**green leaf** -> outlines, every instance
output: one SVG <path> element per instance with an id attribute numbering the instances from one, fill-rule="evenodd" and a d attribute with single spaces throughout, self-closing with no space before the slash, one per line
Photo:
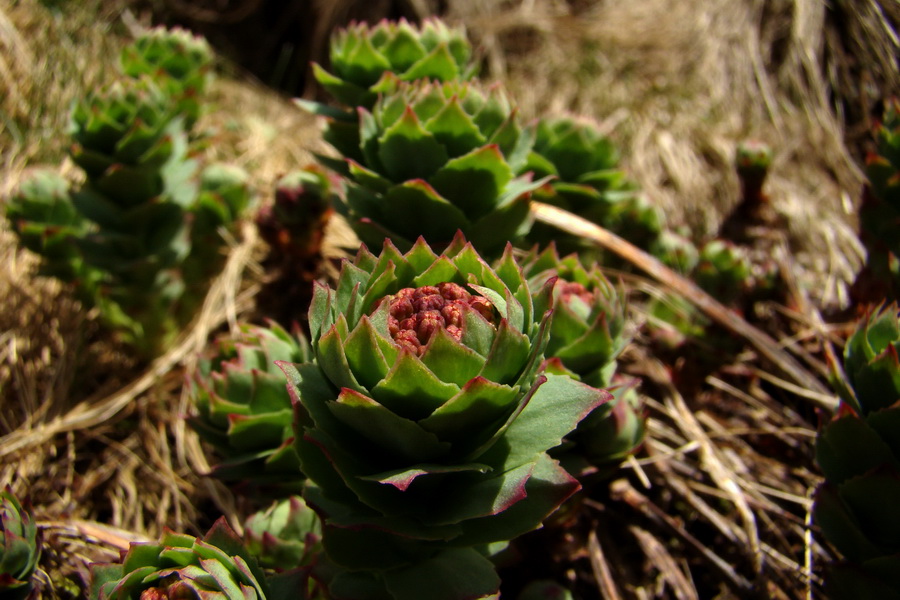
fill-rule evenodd
<path id="1" fill-rule="evenodd" d="M 424 124 L 425 128 L 434 135 L 439 142 L 444 145 L 449 156 L 455 158 L 474 151 L 484 145 L 486 140 L 473 120 L 462 107 L 458 97 L 454 95 L 441 109 Z"/>
<path id="2" fill-rule="evenodd" d="M 539 528 L 544 520 L 558 508 L 563 502 L 580 489 L 579 483 L 573 478 L 554 460 L 543 454 L 538 456 L 532 474 L 525 487 L 526 497 L 498 515 L 463 521 L 463 534 L 453 541 L 460 546 L 469 546 L 513 539 L 529 531 Z"/>
<path id="3" fill-rule="evenodd" d="M 429 515 L 429 522 L 439 525 L 452 524 L 499 514 L 526 498 L 526 484 L 531 477 L 535 468 L 535 463 L 529 463 L 506 472 L 498 473 L 491 472 L 487 477 L 482 475 L 457 478 L 449 488 L 435 503 Z"/>
<path id="4" fill-rule="evenodd" d="M 427 597 L 431 600 L 472 600 L 491 597 L 499 593 L 500 580 L 491 562 L 472 548 L 452 548 L 411 566 L 390 571 L 384 575 L 386 585 L 395 600 L 422 600 L 424 590 L 428 590 Z"/>
<path id="5" fill-rule="evenodd" d="M 387 177 L 398 183 L 414 179 L 427 179 L 449 160 L 446 149 L 432 134 L 423 127 L 412 108 L 407 107 L 402 117 L 396 122 L 387 128 L 379 139 L 378 157 L 384 166 Z"/>
<path id="6" fill-rule="evenodd" d="M 368 316 L 363 315 L 359 323 L 347 339 L 344 345 L 344 351 L 351 371 L 359 383 L 367 389 L 373 387 L 386 376 L 390 368 L 378 341 L 378 335 L 375 331 Z"/>
<path id="7" fill-rule="evenodd" d="M 454 58 L 446 44 L 441 44 L 433 49 L 428 55 L 424 57 L 416 63 L 408 70 L 401 75 L 401 79 L 405 81 L 413 81 L 421 79 L 434 79 L 442 81 L 449 81 L 455 79 L 459 76 L 459 69 Z"/>
<path id="8" fill-rule="evenodd" d="M 504 384 L 513 384 L 527 363 L 532 350 L 532 343 L 528 336 L 511 327 L 507 319 L 501 319 L 484 367 L 480 375 L 488 380 Z"/>
<path id="9" fill-rule="evenodd" d="M 883 466 L 858 477 L 845 481 L 840 487 L 840 495 L 852 513 L 860 524 L 862 530 L 872 542 L 886 548 L 896 548 L 900 535 L 900 514 L 895 508 L 900 505 L 900 477 L 896 469 Z"/>
<path id="10" fill-rule="evenodd" d="M 487 380 L 481 377 L 476 377 L 465 384 L 459 393 L 433 412 L 429 417 L 419 422 L 424 429 L 435 433 L 439 438 L 464 447 L 456 450 L 467 452 L 484 443 L 493 436 L 506 419 L 517 406 L 517 398 L 521 393 L 517 388 L 501 385 Z"/>
<path id="11" fill-rule="evenodd" d="M 453 383 L 459 386 L 464 386 L 480 372 L 484 364 L 484 357 L 451 337 L 445 329 L 440 329 L 432 338 L 421 357 L 423 364 L 427 367 L 442 381 Z"/>
<path id="12" fill-rule="evenodd" d="M 836 486 L 826 483 L 819 487 L 816 493 L 813 509 L 814 522 L 821 528 L 826 538 L 847 558 L 857 563 L 882 554 L 880 550 L 861 530 L 859 523 L 848 511 L 846 506 L 841 499 Z"/>
<path id="13" fill-rule="evenodd" d="M 321 336 L 316 345 L 316 351 L 318 363 L 333 385 L 337 388 L 348 388 L 362 393 L 366 390 L 356 379 L 351 369 L 343 348 L 344 344 L 339 332 L 337 323 Z M 342 320 L 343 315 L 339 315 Z"/>
<path id="14" fill-rule="evenodd" d="M 345 389 L 334 402 L 329 402 L 328 407 L 336 417 L 382 449 L 397 457 L 407 461 L 431 461 L 447 453 L 450 447 L 448 443 L 440 441 L 437 436 L 425 430 L 417 423 L 399 416 L 365 395 Z"/>
<path id="15" fill-rule="evenodd" d="M 427 53 L 425 47 L 421 44 L 412 28 L 405 22 L 401 22 L 389 42 L 380 49 L 391 64 L 394 71 L 400 74 L 408 69 L 415 63 L 425 57 Z"/>
<path id="16" fill-rule="evenodd" d="M 467 154 L 451 160 L 438 171 L 429 181 L 436 191 L 463 211 L 473 221 L 493 211 L 501 199 L 502 192 L 513 177 L 512 171 L 495 144 L 474 149 Z"/>
<path id="17" fill-rule="evenodd" d="M 466 229 L 469 222 L 461 210 L 442 197 L 424 180 L 413 180 L 394 187 L 383 198 L 383 225 L 409 239 L 415 239 L 421 236 L 433 244 L 439 245 L 450 241 L 458 229 Z"/>
<path id="18" fill-rule="evenodd" d="M 417 463 L 412 467 L 395 470 L 388 472 L 364 476 L 360 478 L 367 481 L 373 481 L 392 486 L 402 492 L 407 491 L 410 485 L 416 481 L 433 475 L 440 480 L 447 474 L 470 473 L 482 474 L 491 471 L 490 467 L 475 463 L 451 465 Z M 450 525 L 454 524 L 449 522 L 443 524 Z M 433 509 L 427 510 L 430 514 Z"/>
<path id="19" fill-rule="evenodd" d="M 893 455 L 891 450 L 874 430 L 863 420 L 853 414 L 846 414 L 825 425 L 816 440 L 816 461 L 822 470 L 827 480 L 839 485 L 852 477 L 861 475 L 882 464 L 890 464 L 898 466 L 897 460 Z"/>
<path id="20" fill-rule="evenodd" d="M 437 377 L 415 356 L 408 351 L 402 351 L 399 358 L 383 380 L 371 390 L 372 397 L 383 406 L 408 419 L 419 420 L 428 416 L 436 409 L 458 393 L 460 388 L 454 384 L 442 381 Z"/>
<path id="21" fill-rule="evenodd" d="M 376 83 L 385 71 L 391 70 L 391 63 L 373 46 L 369 36 L 361 36 L 358 43 L 352 48 L 340 66 L 340 73 L 344 78 L 354 82 L 361 86 L 367 87 Z"/>
<path id="22" fill-rule="evenodd" d="M 534 395 L 502 435 L 503 443 L 498 443 L 477 459 L 503 471 L 533 461 L 535 456 L 559 445 L 564 437 L 574 431 L 579 422 L 593 410 L 612 399 L 612 395 L 607 391 L 594 388 L 565 376 L 548 374 L 546 382 L 539 386 Z"/>

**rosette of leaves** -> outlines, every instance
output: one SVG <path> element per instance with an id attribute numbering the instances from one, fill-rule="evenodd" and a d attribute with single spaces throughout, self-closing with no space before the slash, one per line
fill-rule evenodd
<path id="1" fill-rule="evenodd" d="M 575 253 L 562 258 L 553 244 L 539 253 L 533 253 L 523 260 L 531 289 L 539 289 L 554 279 L 554 312 L 546 357 L 560 359 L 567 368 L 576 373 L 583 382 L 595 387 L 608 387 L 617 366 L 617 358 L 631 340 L 626 330 L 626 308 L 623 298 L 596 265 L 586 268 Z"/>
<path id="2" fill-rule="evenodd" d="M 330 44 L 330 73 L 318 64 L 313 63 L 313 74 L 320 85 L 345 106 L 371 108 L 382 90 L 385 73 L 391 73 L 401 80 L 410 81 L 423 79 L 439 81 L 468 80 L 475 74 L 476 66 L 472 59 L 472 48 L 462 27 L 449 27 L 439 19 L 425 19 L 419 27 L 401 18 L 398 22 L 383 20 L 376 24 L 356 23 L 338 31 L 332 36 Z"/>
<path id="3" fill-rule="evenodd" d="M 220 229 L 233 229 L 234 221 L 250 200 L 243 174 L 221 166 L 209 167 L 198 180 L 196 161 L 187 158 L 187 141 L 181 117 L 173 109 L 165 94 L 150 79 L 124 80 L 91 94 L 74 105 L 71 122 L 71 159 L 84 170 L 86 181 L 80 188 L 66 191 L 62 180 L 41 174 L 26 182 L 6 212 L 25 245 L 42 253 L 45 272 L 77 284 L 78 297 L 89 307 L 98 307 L 101 320 L 145 360 L 163 352 L 192 317 L 208 286 L 208 281 L 221 266 L 223 241 Z"/>
<path id="4" fill-rule="evenodd" d="M 895 228 L 900 220 L 900 99 L 895 98 L 888 103 L 881 123 L 875 131 L 877 150 L 869 154 L 866 160 L 866 171 L 869 181 L 860 211 L 861 236 L 867 250 L 867 269 L 882 297 L 900 298 L 900 239 Z M 877 293 L 865 300 L 877 300 Z"/>
<path id="5" fill-rule="evenodd" d="M 314 563 L 321 551 L 321 523 L 319 517 L 305 502 L 300 496 L 292 496 L 285 499 L 276 501 L 269 507 L 250 516 L 244 524 L 244 536 L 247 549 L 258 561 L 263 568 L 281 571 L 310 566 Z"/>
<path id="6" fill-rule="evenodd" d="M 190 129 L 199 117 L 202 109 L 201 99 L 212 78 L 213 53 L 205 39 L 178 27 L 170 29 L 161 26 L 149 29 L 139 34 L 134 41 L 123 49 L 119 59 L 124 74 L 136 79 L 149 77 L 160 87 L 174 105 L 175 111 L 184 116 L 186 128 Z"/>
<path id="7" fill-rule="evenodd" d="M 94 564 L 91 569 L 91 584 L 89 598 L 93 600 L 162 600 L 180 598 L 212 598 L 224 600 L 261 600 L 278 597 L 270 594 L 270 587 L 262 570 L 248 552 L 241 540 L 227 524 L 223 518 L 219 519 L 202 539 L 189 535 L 166 530 L 157 543 L 133 543 L 117 564 Z M 305 597 L 294 592 L 292 598 Z"/>
<path id="8" fill-rule="evenodd" d="M 616 211 L 617 204 L 634 202 L 635 186 L 618 167 L 619 155 L 612 141 L 601 133 L 595 123 L 584 117 L 562 116 L 538 120 L 534 147 L 522 172 L 531 171 L 536 178 L 552 176 L 553 180 L 535 192 L 535 199 L 560 207 L 602 226 L 609 226 L 613 212 L 622 212 L 621 207 Z M 543 246 L 553 239 L 563 254 L 584 249 L 586 243 L 578 238 L 561 233 L 557 229 L 537 223 L 528 239 Z"/>
<path id="9" fill-rule="evenodd" d="M 308 482 L 303 496 L 323 516 L 323 544 L 330 561 L 343 570 L 331 580 L 330 593 L 339 598 L 420 598 L 427 582 L 430 597 L 437 599 L 479 598 L 497 593 L 499 581 L 486 554 L 536 526 L 579 486 L 548 454 L 583 416 L 608 399 L 608 394 L 566 376 L 539 373 L 549 329 L 552 281 L 533 294 L 509 247 L 493 269 L 460 235 L 439 256 L 421 239 L 404 255 L 387 240 L 379 257 L 363 248 L 352 263 L 345 263 L 336 290 L 317 284 L 309 318 L 316 363 L 283 365 L 296 406 L 297 447 Z"/>
<path id="10" fill-rule="evenodd" d="M 36 597 L 37 592 L 32 577 L 40 556 L 40 543 L 36 524 L 29 508 L 21 504 L 8 487 L 0 493 L 0 596 L 14 600 L 21 600 L 31 597 Z"/>
<path id="11" fill-rule="evenodd" d="M 545 366 L 546 372 L 568 375 L 594 387 L 609 388 L 613 383 L 617 368 L 617 358 L 631 340 L 626 328 L 626 307 L 622 297 L 596 266 L 586 270 L 576 254 L 560 258 L 553 244 L 544 251 L 525 260 L 526 269 L 532 289 L 538 289 L 554 278 L 554 312 L 546 354 L 549 360 Z M 604 474 L 640 447 L 644 437 L 644 419 L 636 391 L 637 381 L 628 379 L 611 389 L 612 399 L 589 414 L 552 454 L 561 458 L 569 471 L 584 475 L 601 469 Z"/>
<path id="12" fill-rule="evenodd" d="M 895 304 L 875 311 L 862 320 L 847 342 L 844 354 L 844 376 L 835 376 L 834 381 L 842 401 L 837 415 L 819 431 L 816 443 L 816 459 L 825 477 L 825 482 L 817 491 L 814 507 L 814 518 L 824 535 L 844 557 L 829 566 L 827 582 L 829 598 L 900 598 L 900 517 L 894 509 L 900 501 L 900 335 L 900 315 Z"/>
<path id="13" fill-rule="evenodd" d="M 515 240 L 525 234 L 532 224 L 528 193 L 544 182 L 532 182 L 530 176 L 515 177 L 524 165 L 533 141 L 533 131 L 520 125 L 517 114 L 498 86 L 485 89 L 473 83 L 401 82 L 392 77 L 394 89 L 380 98 L 371 112 L 360 108 L 359 147 L 337 147 L 345 155 L 349 180 L 346 203 L 337 205 L 365 243 L 380 244 L 386 236 L 406 250 L 420 235 L 436 246 L 448 245 L 459 229 L 480 251 L 498 256 L 507 240 Z"/>
<path id="14" fill-rule="evenodd" d="M 299 331 L 289 333 L 274 322 L 267 327 L 244 325 L 237 336 L 224 336 L 217 341 L 217 351 L 214 357 L 201 363 L 192 388 L 196 413 L 188 421 L 202 439 L 211 444 L 221 459 L 213 468 L 212 474 L 220 479 L 245 485 L 253 489 L 282 496 L 299 492 L 303 479 L 293 442 L 291 401 L 285 389 L 284 377 L 275 361 L 304 362 L 310 359 L 308 343 Z"/>

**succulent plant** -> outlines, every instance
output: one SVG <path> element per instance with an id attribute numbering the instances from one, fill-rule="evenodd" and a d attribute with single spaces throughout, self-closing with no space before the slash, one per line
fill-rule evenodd
<path id="1" fill-rule="evenodd" d="M 188 421 L 203 439 L 212 445 L 222 460 L 214 466 L 212 474 L 224 480 L 240 483 L 267 493 L 276 493 L 281 496 L 299 492 L 303 480 L 293 443 L 292 410 L 283 375 L 276 365 L 275 361 L 304 362 L 310 359 L 308 344 L 300 332 L 289 333 L 274 322 L 267 327 L 245 325 L 237 336 L 224 336 L 217 341 L 217 352 L 213 358 L 202 363 L 194 378 L 193 393 L 196 412 Z"/>
<path id="2" fill-rule="evenodd" d="M 313 64 L 313 73 L 319 84 L 345 106 L 372 108 L 382 88 L 384 73 L 391 73 L 403 81 L 423 79 L 441 81 L 465 80 L 474 76 L 475 66 L 472 60 L 472 49 L 462 28 L 451 28 L 438 19 L 425 19 L 419 28 L 403 19 L 397 22 L 383 20 L 374 26 L 364 23 L 354 23 L 332 36 L 330 50 L 331 74 L 318 64 Z"/>
<path id="3" fill-rule="evenodd" d="M 176 112 L 184 117 L 186 126 L 189 130 L 200 116 L 202 104 L 201 100 L 212 77 L 213 53 L 205 38 L 195 36 L 183 28 L 154 27 L 138 35 L 134 41 L 123 49 L 120 59 L 122 69 L 125 74 L 135 79 L 150 78 L 163 90 L 174 106 Z"/>
<path id="4" fill-rule="evenodd" d="M 744 249 L 726 240 L 717 239 L 708 242 L 700 248 L 700 260 L 693 274 L 693 278 L 699 286 L 718 299 L 726 303 L 734 301 L 753 286 L 753 270 L 749 257 Z"/>
<path id="5" fill-rule="evenodd" d="M 87 307 L 98 307 L 101 320 L 144 359 L 154 358 L 167 348 L 192 316 L 205 295 L 210 280 L 222 265 L 224 241 L 219 233 L 222 228 L 234 230 L 234 223 L 250 201 L 245 175 L 236 169 L 213 164 L 198 175 L 198 163 L 189 157 L 184 112 L 150 75 L 115 82 L 76 102 L 71 114 L 71 159 L 85 172 L 86 180 L 78 189 L 69 189 L 58 176 L 40 172 L 24 183 L 6 210 L 23 244 L 42 255 L 42 272 L 76 284 L 77 295 Z M 166 35 L 158 32 L 148 44 L 158 43 Z M 148 46 L 145 58 L 159 53 Z M 177 72 L 171 65 L 162 68 Z"/>
<path id="6" fill-rule="evenodd" d="M 18 600 L 36 596 L 37 592 L 32 577 L 37 565 L 41 550 L 37 527 L 29 507 L 23 506 L 8 487 L 4 491 L 0 491 L 0 597 Z"/>
<path id="7" fill-rule="evenodd" d="M 237 534 L 220 518 L 203 539 L 166 530 L 157 543 L 133 543 L 123 557 L 121 563 L 92 565 L 89 599 L 94 600 L 160 600 L 182 598 L 212 598 L 224 600 L 266 600 L 270 591 L 263 572 L 246 550 Z"/>
<path id="8" fill-rule="evenodd" d="M 33 171 L 9 199 L 6 205 L 6 215 L 13 229 L 24 247 L 42 256 L 41 273 L 71 283 L 78 283 L 80 293 L 92 298 L 92 282 L 96 277 L 85 264 L 73 241 L 86 233 L 89 224 L 73 206 L 70 195 L 68 182 L 60 175 L 54 171 L 44 169 Z"/>
<path id="9" fill-rule="evenodd" d="M 266 509 L 253 514 L 246 521 L 244 525 L 246 547 L 263 568 L 283 571 L 311 565 L 321 552 L 321 524 L 318 516 L 304 501 L 300 496 L 292 496 L 285 499 L 276 501 Z"/>
<path id="10" fill-rule="evenodd" d="M 587 270 L 575 253 L 560 259 L 553 244 L 539 254 L 533 253 L 523 261 L 531 289 L 538 289 L 554 277 L 554 312 L 546 354 L 545 371 L 570 376 L 594 387 L 607 388 L 613 385 L 617 367 L 617 358 L 631 339 L 625 327 L 626 310 L 623 298 L 595 265 Z M 570 472 L 585 475 L 601 471 L 605 475 L 639 447 L 644 437 L 644 421 L 636 381 L 619 377 L 618 384 L 611 390 L 613 398 L 583 419 L 562 445 L 550 453 L 559 458 Z"/>
<path id="11" fill-rule="evenodd" d="M 357 148 L 337 146 L 347 159 L 347 169 L 351 183 L 348 187 L 346 203 L 338 205 L 364 242 L 379 244 L 387 236 L 407 250 L 420 234 L 437 246 L 449 244 L 457 230 L 461 230 L 483 253 L 499 255 L 505 241 L 520 238 L 531 226 L 528 193 L 544 182 L 532 182 L 530 176 L 514 177 L 527 160 L 534 132 L 520 126 L 515 111 L 498 87 L 484 89 L 471 83 L 402 82 L 388 75 L 395 88 L 379 100 L 371 112 L 360 109 L 360 143 Z"/>
<path id="12" fill-rule="evenodd" d="M 316 264 L 320 261 L 325 228 L 333 212 L 334 196 L 342 192 L 340 180 L 328 174 L 323 168 L 314 165 L 290 173 L 280 178 L 276 184 L 274 203 L 261 208 L 255 220 L 261 236 L 270 246 L 272 255 L 276 257 L 286 271 L 285 276 L 294 277 L 311 281 L 316 271 Z"/>
<path id="13" fill-rule="evenodd" d="M 900 312 L 895 304 L 877 310 L 863 318 L 847 342 L 844 354 L 844 376 L 836 375 L 833 382 L 843 401 L 835 417 L 823 426 L 816 440 L 816 459 L 825 477 L 825 482 L 817 491 L 814 507 L 814 518 L 825 536 L 844 558 L 829 566 L 827 585 L 830 598 L 900 598 L 900 518 L 894 508 L 900 500 L 900 343 Z"/>
<path id="14" fill-rule="evenodd" d="M 555 308 L 545 355 L 549 358 L 558 358 L 585 383 L 595 387 L 608 387 L 616 370 L 616 360 L 630 340 L 625 327 L 625 304 L 623 298 L 596 265 L 589 269 L 584 267 L 578 255 L 572 254 L 561 258 L 553 244 L 539 253 L 533 252 L 522 260 L 531 289 L 539 289 L 549 281 L 555 279 L 553 291 Z"/>
<path id="15" fill-rule="evenodd" d="M 635 195 L 635 185 L 618 169 L 619 155 L 611 140 L 602 134 L 594 122 L 584 117 L 562 116 L 539 119 L 537 123 L 535 145 L 522 172 L 531 171 L 536 178 L 552 176 L 553 180 L 535 192 L 535 199 L 565 209 L 602 226 L 609 226 L 610 213 L 618 203 L 627 201 Z M 528 237 L 528 241 L 544 246 L 553 239 L 564 255 L 576 251 L 584 251 L 590 247 L 585 241 L 543 224 L 537 222 Z"/>
<path id="16" fill-rule="evenodd" d="M 565 376 L 539 374 L 549 329 L 552 281 L 533 294 L 509 247 L 493 270 L 460 234 L 439 256 L 421 239 L 404 255 L 387 240 L 379 257 L 362 248 L 352 263 L 345 263 L 336 290 L 317 284 L 309 315 L 316 364 L 283 365 L 296 406 L 296 441 L 307 483 L 303 496 L 323 517 L 323 545 L 330 560 L 344 571 L 332 581 L 330 591 L 337 597 L 419 598 L 426 580 L 435 598 L 458 599 L 496 594 L 499 581 L 486 555 L 491 544 L 501 544 L 535 527 L 579 486 L 547 453 L 589 412 L 609 398 L 607 393 Z"/>
<path id="17" fill-rule="evenodd" d="M 692 241 L 683 235 L 670 230 L 663 230 L 651 244 L 649 252 L 667 266 L 680 273 L 689 274 L 697 267 L 700 259 L 699 251 Z"/>

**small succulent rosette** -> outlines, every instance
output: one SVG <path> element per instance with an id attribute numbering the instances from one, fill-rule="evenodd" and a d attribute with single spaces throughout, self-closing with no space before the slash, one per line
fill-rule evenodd
<path id="1" fill-rule="evenodd" d="M 562 208 L 599 225 L 608 227 L 611 223 L 611 215 L 620 204 L 632 201 L 637 188 L 618 167 L 619 155 L 611 140 L 602 134 L 594 120 L 578 116 L 557 116 L 540 119 L 537 124 L 535 142 L 527 163 L 521 172 L 532 172 L 535 178 L 553 177 L 548 183 L 535 192 L 535 199 Z M 553 240 L 563 254 L 577 251 L 590 252 L 594 249 L 590 243 L 541 223 L 536 223 L 528 237 L 529 242 L 545 246 Z"/>
<path id="2" fill-rule="evenodd" d="M 826 479 L 816 494 L 813 515 L 825 538 L 837 548 L 843 558 L 828 566 L 826 580 L 829 597 L 838 600 L 854 598 L 900 598 L 900 517 L 895 509 L 900 500 L 900 355 L 900 310 L 895 304 L 874 311 L 862 320 L 847 342 L 844 355 L 844 374 L 835 374 L 834 383 L 842 402 L 837 414 L 821 428 L 816 441 L 816 459 Z"/>
<path id="3" fill-rule="evenodd" d="M 539 374 L 549 331 L 553 282 L 532 293 L 510 247 L 492 269 L 460 235 L 439 256 L 421 239 L 404 255 L 387 241 L 378 257 L 363 248 L 354 261 L 345 263 L 336 290 L 318 284 L 310 310 L 310 329 L 317 363 L 283 364 L 295 402 L 297 447 L 308 481 L 304 497 L 323 517 L 323 544 L 329 559 L 343 571 L 332 580 L 330 590 L 336 597 L 384 597 L 400 600 L 420 598 L 425 580 L 437 598 L 452 600 L 496 595 L 499 581 L 486 554 L 539 524 L 580 486 L 548 454 L 590 411 L 609 399 L 609 394 L 565 376 Z"/>
<path id="4" fill-rule="evenodd" d="M 12 600 L 20 600 L 37 597 L 38 592 L 33 580 L 33 575 L 39 560 L 41 549 L 37 526 L 29 507 L 20 503 L 9 488 L 0 492 L 0 597 Z"/>
<path id="5" fill-rule="evenodd" d="M 374 25 L 356 23 L 336 32 L 331 39 L 330 50 L 331 73 L 317 64 L 313 64 L 313 73 L 319 84 L 345 106 L 371 108 L 378 96 L 386 72 L 404 81 L 423 79 L 441 81 L 465 80 L 471 78 L 475 72 L 471 46 L 462 28 L 448 26 L 438 19 L 425 19 L 419 27 L 402 19 L 396 22 L 384 20 Z"/>
<path id="6" fill-rule="evenodd" d="M 218 340 L 216 355 L 202 363 L 191 385 L 196 413 L 187 420 L 201 437 L 213 447 L 222 460 L 213 466 L 212 475 L 254 491 L 283 495 L 299 492 L 303 479 L 293 442 L 293 422 L 291 401 L 284 387 L 284 378 L 275 361 L 304 362 L 310 359 L 308 344 L 300 331 L 290 333 L 273 322 L 266 327 L 245 325 L 237 336 L 224 336 Z"/>
<path id="7" fill-rule="evenodd" d="M 321 551 L 321 523 L 319 517 L 305 502 L 299 495 L 273 502 L 271 506 L 250 516 L 244 524 L 244 538 L 247 549 L 258 561 L 263 568 L 279 571 L 285 571 L 301 567 L 309 567 L 316 562 Z"/>
<path id="8" fill-rule="evenodd" d="M 145 77 L 152 79 L 163 89 L 178 113 L 184 116 L 188 130 L 198 120 L 202 109 L 201 99 L 212 78 L 213 52 L 205 39 L 178 27 L 170 29 L 160 26 L 141 32 L 132 43 L 125 47 L 120 56 L 121 70 L 130 77 L 137 79 Z"/>
<path id="9" fill-rule="evenodd" d="M 269 597 L 269 586 L 262 570 L 248 552 L 237 535 L 221 517 L 202 539 L 189 535 L 166 530 L 157 543 L 133 543 L 123 556 L 120 563 L 92 565 L 89 598 L 93 600 L 163 600 L 179 598 L 212 598 L 223 600 L 264 600 Z M 299 591 L 293 598 L 304 598 Z"/>
<path id="10" fill-rule="evenodd" d="M 554 313 L 543 372 L 569 376 L 595 387 L 608 388 L 613 398 L 583 419 L 560 447 L 550 453 L 561 460 L 568 470 L 583 479 L 588 476 L 607 475 L 624 459 L 639 448 L 644 438 L 644 418 L 636 380 L 617 376 L 617 358 L 632 338 L 627 328 L 624 295 L 613 286 L 595 265 L 586 269 L 576 254 L 561 258 L 553 245 L 539 253 L 532 252 L 524 261 L 530 287 L 535 290 L 554 277 Z"/>
<path id="11" fill-rule="evenodd" d="M 23 247 L 42 256 L 41 274 L 54 277 L 66 282 L 76 284 L 80 294 L 90 289 L 90 282 L 97 276 L 90 273 L 75 245 L 74 240 L 79 238 L 87 232 L 89 224 L 73 206 L 70 195 L 68 182 L 55 171 L 42 169 L 32 171 L 6 203 L 6 216 Z"/>
<path id="12" fill-rule="evenodd" d="M 596 264 L 586 268 L 576 253 L 561 258 L 552 243 L 541 252 L 533 251 L 522 259 L 531 289 L 538 289 L 555 278 L 553 292 L 555 305 L 546 357 L 559 359 L 584 382 L 596 387 L 608 387 L 616 370 L 616 359 L 631 340 L 626 325 L 626 308 L 624 296 L 602 273 Z"/>
<path id="13" fill-rule="evenodd" d="M 386 236 L 406 251 L 420 235 L 436 246 L 449 244 L 458 229 L 486 255 L 499 256 L 506 241 L 521 238 L 533 223 L 529 205 L 529 194 L 546 180 L 533 181 L 530 175 L 517 176 L 527 159 L 534 137 L 533 129 L 520 124 L 516 111 L 498 87 L 484 88 L 474 83 L 417 81 L 408 83 L 389 78 L 395 89 L 381 97 L 371 112 L 360 108 L 358 144 L 330 140 L 345 157 L 349 181 L 346 203 L 338 206 L 364 242 L 379 245 Z"/>

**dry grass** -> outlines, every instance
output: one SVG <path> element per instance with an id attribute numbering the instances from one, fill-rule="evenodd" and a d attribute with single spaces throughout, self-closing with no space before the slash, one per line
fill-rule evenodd
<path id="1" fill-rule="evenodd" d="M 846 288 L 863 258 L 854 230 L 853 210 L 863 178 L 853 158 L 873 98 L 849 91 L 865 63 L 872 91 L 900 94 L 896 17 L 866 2 L 837 31 L 821 3 L 804 0 L 585 2 L 540 0 L 482 2 L 458 0 L 447 16 L 464 23 L 485 54 L 485 77 L 504 80 L 527 115 L 570 111 L 595 117 L 620 144 L 626 169 L 652 200 L 665 208 L 671 223 L 688 224 L 699 237 L 711 236 L 739 194 L 731 163 L 735 143 L 750 137 L 764 139 L 777 150 L 768 190 L 789 225 L 787 250 L 798 281 L 795 308 L 771 307 L 777 347 L 814 379 L 824 343 L 838 341 L 818 313 L 846 303 Z M 148 366 L 138 366 L 99 333 L 92 319 L 57 284 L 36 276 L 35 257 L 19 250 L 3 222 L 0 235 L 0 483 L 32 497 L 48 543 L 43 567 L 78 579 L 88 560 L 107 560 L 130 540 L 156 536 L 164 525 L 198 534 L 220 513 L 237 525 L 249 507 L 202 474 L 208 466 L 201 447 L 181 418 L 189 409 L 182 379 L 211 333 L 251 316 L 259 279 L 259 246 L 251 227 L 234 243 L 226 270 L 215 284 L 202 313 L 173 350 Z M 608 490 L 595 490 L 571 522 L 546 529 L 542 572 L 567 577 L 584 598 L 808 598 L 818 586 L 817 566 L 829 556 L 809 526 L 810 493 L 819 480 L 810 455 L 820 394 L 801 393 L 752 348 L 734 356 L 730 368 L 705 374 L 697 387 L 683 387 L 639 342 L 626 354 L 625 366 L 645 379 L 650 434 L 646 452 L 626 466 Z M 133 24 L 112 3 L 96 0 L 61 18 L 33 0 L 0 5 L 0 81 L 9 91 L 0 102 L 0 195 L 9 194 L 30 166 L 62 160 L 67 109 L 73 97 L 111 76 L 115 54 Z M 278 175 L 311 161 L 311 152 L 324 149 L 314 124 L 284 99 L 240 78 L 221 78 L 212 91 L 215 109 L 201 125 L 210 134 L 209 159 L 236 162 L 250 171 L 257 194 L 264 199 Z M 429 2 L 409 4 L 428 14 Z"/>

